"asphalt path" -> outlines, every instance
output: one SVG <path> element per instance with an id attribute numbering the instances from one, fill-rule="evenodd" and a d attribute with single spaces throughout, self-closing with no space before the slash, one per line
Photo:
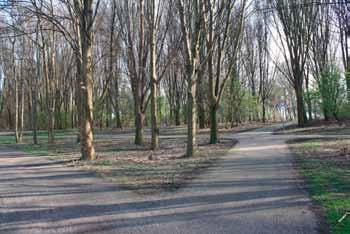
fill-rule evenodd
<path id="1" fill-rule="evenodd" d="M 310 208 L 312 204 L 293 166 L 293 157 L 284 142 L 291 136 L 272 135 L 272 131 L 278 126 L 273 126 L 242 133 L 228 135 L 224 137 L 238 139 L 239 143 L 218 163 L 185 187 L 175 192 L 155 195 L 139 195 L 123 189 L 91 173 L 40 157 L 35 157 L 0 146 L 0 234 L 44 234 L 48 233 L 71 234 L 115 233 L 130 234 L 272 234 L 312 234 L 319 233 L 319 221 Z"/>

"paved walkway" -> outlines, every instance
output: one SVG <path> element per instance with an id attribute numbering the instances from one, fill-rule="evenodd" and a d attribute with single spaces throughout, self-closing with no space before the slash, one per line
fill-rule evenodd
<path id="1" fill-rule="evenodd" d="M 120 189 L 117 185 L 106 182 L 90 173 L 73 168 L 69 168 L 48 160 L 35 158 L 6 148 L 0 149 L 0 234 L 22 233 L 26 234 L 67 233 L 91 234 L 95 233 L 140 234 L 236 234 L 295 234 L 299 233 L 312 234 L 317 233 L 318 226 L 316 216 L 309 210 L 310 202 L 307 194 L 300 188 L 292 163 L 292 157 L 284 143 L 285 137 L 271 135 L 272 128 L 265 128 L 254 131 L 226 136 L 239 139 L 240 143 L 218 164 L 187 187 L 174 193 L 168 193 L 155 196 L 142 196 Z"/>

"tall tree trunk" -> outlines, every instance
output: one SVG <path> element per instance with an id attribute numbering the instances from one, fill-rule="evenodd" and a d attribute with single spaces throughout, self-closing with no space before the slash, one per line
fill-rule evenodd
<path id="1" fill-rule="evenodd" d="M 39 40 L 39 27 L 37 27 L 36 38 L 37 47 L 36 56 L 37 61 L 36 64 L 37 73 L 35 78 L 34 79 L 33 84 L 34 82 L 34 87 L 32 87 L 32 124 L 33 138 L 33 142 L 34 144 L 38 144 L 37 131 L 37 98 L 38 80 L 42 79 L 41 78 L 41 53 L 39 44 L 38 46 Z M 39 22 L 38 25 L 40 24 Z"/>
<path id="2" fill-rule="evenodd" d="M 266 123 L 266 100 L 264 99 L 262 99 L 262 117 L 263 123 Z"/>
<path id="3" fill-rule="evenodd" d="M 192 71 L 190 71 L 188 75 L 188 88 L 187 109 L 187 119 L 188 119 L 187 123 L 188 127 L 187 142 L 187 151 L 186 155 L 189 157 L 193 156 L 195 154 L 196 142 L 196 124 L 197 120 L 196 111 L 196 84 L 192 76 Z"/>
<path id="4" fill-rule="evenodd" d="M 50 110 L 49 108 L 48 115 L 48 142 L 49 144 L 53 144 L 55 140 L 54 139 L 54 129 L 55 123 L 54 118 L 55 120 L 54 113 L 52 106 Z"/>
<path id="5" fill-rule="evenodd" d="M 82 108 L 84 109 L 82 118 L 81 119 L 82 128 L 81 151 L 81 158 L 84 160 L 95 160 L 96 158 L 95 149 L 93 143 L 93 63 L 92 58 L 93 48 L 93 0 L 84 0 L 82 3 L 77 0 L 74 0 L 79 3 L 77 5 L 79 6 L 78 11 L 80 14 L 80 31 L 82 67 L 81 71 L 82 73 L 81 88 L 80 86 L 81 94 Z"/>
<path id="6" fill-rule="evenodd" d="M 218 141 L 218 135 L 217 116 L 217 98 L 215 93 L 214 76 L 212 68 L 212 56 L 209 56 L 208 60 L 208 64 L 209 86 L 209 92 L 210 98 L 209 96 L 210 110 L 210 144 L 216 144 Z"/>
<path id="7" fill-rule="evenodd" d="M 350 57 L 347 58 L 347 63 L 345 69 L 345 75 L 347 90 L 347 98 L 350 103 Z M 349 37 L 350 39 L 350 36 Z"/>
<path id="8" fill-rule="evenodd" d="M 209 99 L 210 121 L 210 144 L 216 144 L 218 140 L 217 116 L 216 112 L 217 110 L 217 98 L 216 93 L 217 87 L 216 81 L 214 77 L 214 64 L 213 57 L 214 41 L 214 23 L 212 6 L 209 0 L 206 6 L 208 10 L 208 22 L 209 20 L 208 31 L 206 41 L 207 50 L 211 50 L 208 54 L 207 61 L 208 70 L 209 92 Z M 218 59 L 217 68 L 217 72 L 218 72 L 217 76 L 220 76 L 221 47 L 220 43 L 220 38 L 217 39 L 218 48 L 217 61 Z"/>
<path id="9" fill-rule="evenodd" d="M 345 20 L 340 20 L 340 24 L 346 24 L 342 26 L 340 30 L 341 38 L 341 45 L 342 49 L 343 61 L 345 69 L 345 75 L 347 90 L 347 98 L 350 103 L 350 60 L 349 45 L 350 33 L 349 16 L 348 14 L 349 10 L 347 9 L 343 12 L 346 12 L 344 18 L 345 16 Z M 348 4 L 345 5 L 347 6 L 341 6 L 347 8 L 348 8 Z"/>
<path id="10" fill-rule="evenodd" d="M 157 73 L 157 66 L 156 61 L 157 57 L 156 52 L 157 52 L 156 41 L 156 24 L 155 13 L 156 7 L 155 0 L 152 0 L 150 4 L 151 4 L 151 13 L 150 32 L 150 52 L 151 50 L 150 59 L 150 68 L 151 90 L 151 125 L 152 137 L 151 144 L 152 150 L 157 150 L 159 147 L 159 131 L 157 122 L 158 118 L 157 103 L 157 84 L 158 80 Z"/>
<path id="11" fill-rule="evenodd" d="M 106 119 L 105 124 L 106 128 L 109 128 L 110 126 L 110 120 L 111 106 L 109 101 L 107 101 L 106 104 Z"/>
<path id="12" fill-rule="evenodd" d="M 205 92 L 204 74 L 203 69 L 200 69 L 200 71 L 198 71 L 197 86 L 197 108 L 198 116 L 199 128 L 203 130 L 206 126 L 206 117 L 205 102 L 205 98 L 206 90 Z M 200 46 L 200 51 L 199 60 L 200 58 L 199 64 L 203 63 L 205 59 L 205 51 L 204 45 Z M 200 42 L 201 44 L 204 44 L 205 40 L 202 35 Z"/>
<path id="13" fill-rule="evenodd" d="M 38 144 L 37 131 L 37 96 L 36 89 L 37 85 L 34 85 L 34 88 L 32 90 L 32 128 L 33 140 L 33 144 Z M 33 82 L 36 83 L 36 81 Z"/>
<path id="14" fill-rule="evenodd" d="M 185 66 L 186 70 L 187 90 L 187 143 L 186 156 L 191 157 L 195 154 L 196 148 L 196 122 L 197 118 L 196 107 L 196 84 L 198 75 L 199 65 L 199 41 L 201 29 L 201 10 L 200 6 L 202 2 L 197 0 L 192 1 L 193 5 L 192 16 L 192 22 L 187 22 L 188 17 L 185 17 L 185 12 L 183 3 L 181 0 L 177 0 L 180 18 L 181 26 L 181 30 L 183 34 L 183 44 L 185 48 Z M 192 24 L 194 26 L 192 29 Z"/>
<path id="15" fill-rule="evenodd" d="M 200 71 L 198 76 L 197 85 L 197 98 L 198 116 L 199 128 L 203 130 L 206 126 L 206 113 L 204 100 L 204 96 L 206 93 L 204 89 L 203 79 L 203 75 L 201 71 Z"/>
<path id="16" fill-rule="evenodd" d="M 175 106 L 176 104 L 174 112 L 175 118 L 175 126 L 180 126 L 181 124 L 181 116 L 180 118 L 181 110 L 181 106 L 180 97 L 176 97 Z"/>
<path id="17" fill-rule="evenodd" d="M 306 99 L 308 110 L 308 119 L 311 120 L 312 120 L 313 116 L 312 115 L 312 105 L 310 93 L 309 84 L 309 78 L 308 71 L 305 79 L 306 97 L 307 101 Z"/>
<path id="18" fill-rule="evenodd" d="M 197 106 L 198 106 L 198 116 L 199 128 L 201 129 L 205 129 L 206 127 L 206 119 L 205 110 L 203 106 L 203 102 L 201 98 L 200 97 L 201 101 L 200 99 Z"/>
<path id="19" fill-rule="evenodd" d="M 82 135 L 83 135 L 82 118 L 84 115 L 84 109 L 82 106 L 82 92 L 81 88 L 82 84 L 82 68 L 81 61 L 80 57 L 81 57 L 80 53 L 76 53 L 76 75 L 75 94 L 75 99 L 76 111 L 77 109 L 76 115 L 75 126 L 79 128 L 79 132 L 77 135 L 77 143 L 81 143 Z M 82 148 L 81 151 L 82 153 Z"/>
<path id="20" fill-rule="evenodd" d="M 113 0 L 112 11 L 111 19 L 112 17 L 112 19 L 110 27 L 110 34 L 109 63 L 109 75 L 115 77 L 110 77 L 110 79 L 114 78 L 114 96 L 112 101 L 115 115 L 116 123 L 116 127 L 118 128 L 122 128 L 121 118 L 120 118 L 119 97 L 119 82 L 117 72 L 117 65 L 114 61 L 116 60 L 114 51 L 115 49 L 115 43 L 114 45 L 115 37 L 115 29 L 116 9 L 116 0 Z M 113 72 L 113 68 L 115 69 L 115 73 Z M 115 68 L 114 66 L 115 63 Z"/>
<path id="21" fill-rule="evenodd" d="M 211 52 L 208 57 L 208 66 L 209 86 L 209 93 L 210 113 L 210 144 L 216 144 L 218 141 L 218 137 L 217 116 L 217 105 L 216 88 L 214 82 L 213 61 L 213 57 Z M 212 48 L 213 47 L 212 34 L 207 42 L 208 48 Z M 220 58 L 220 54 L 219 52 L 219 56 Z M 219 63 L 218 66 L 220 66 Z"/>
<path id="22" fill-rule="evenodd" d="M 8 104 L 7 108 L 8 118 L 8 125 L 9 129 L 12 129 L 13 127 L 13 118 L 11 109 Z"/>
<path id="23" fill-rule="evenodd" d="M 140 105 L 138 100 L 136 104 L 135 102 L 135 142 L 133 142 L 137 145 L 143 145 L 144 141 L 144 115 L 141 109 L 141 103 Z"/>
<path id="24" fill-rule="evenodd" d="M 114 109 L 116 121 L 116 127 L 122 129 L 122 123 L 120 113 L 119 96 L 119 84 L 118 77 L 116 77 L 115 80 L 115 100 Z"/>
<path id="25" fill-rule="evenodd" d="M 22 61 L 21 63 L 21 81 L 20 85 L 21 95 L 20 93 L 21 100 L 20 107 L 21 105 L 19 116 L 19 142 L 22 142 L 23 135 L 24 123 L 24 102 L 25 104 L 24 97 L 25 97 L 24 90 L 24 82 L 23 75 L 24 77 L 23 70 Z"/>
<path id="26" fill-rule="evenodd" d="M 140 13 L 139 16 L 139 35 L 138 68 L 138 73 L 136 70 L 133 78 L 134 88 L 135 116 L 135 145 L 142 145 L 144 142 L 144 122 L 143 101 L 142 97 L 143 92 L 143 88 L 144 70 L 143 64 L 144 58 L 143 60 L 144 52 L 144 0 L 139 0 Z"/>
<path id="27" fill-rule="evenodd" d="M 159 147 L 159 131 L 157 121 L 158 117 L 157 108 L 157 87 L 156 82 L 152 79 L 156 79 L 156 75 L 154 74 L 153 73 L 151 84 L 151 121 L 152 137 L 152 141 L 151 139 L 152 145 L 151 143 L 152 150 L 157 150 Z"/>
<path id="28" fill-rule="evenodd" d="M 16 143 L 21 143 L 21 138 L 19 128 L 19 89 L 18 82 L 19 84 L 18 78 L 16 74 L 15 54 L 15 40 L 13 40 L 12 43 L 12 74 L 14 79 L 15 85 L 15 137 Z"/>
<path id="29" fill-rule="evenodd" d="M 216 144 L 218 141 L 218 132 L 217 115 L 217 105 L 211 105 L 210 114 L 210 119 L 211 123 L 210 128 L 210 144 Z"/>
<path id="30" fill-rule="evenodd" d="M 305 114 L 304 101 L 302 87 L 301 85 L 297 85 L 295 88 L 297 103 L 297 108 L 298 126 L 300 127 L 304 127 L 306 123 Z"/>
<path id="31" fill-rule="evenodd" d="M 48 131 L 48 143 L 53 145 L 54 141 L 54 131 L 53 133 L 54 127 L 54 104 L 55 100 L 53 92 L 54 92 L 54 87 L 53 89 L 54 84 L 53 77 L 52 68 L 53 64 L 50 63 L 50 67 L 51 69 L 49 69 L 49 62 L 47 59 L 46 54 L 49 56 L 53 56 L 48 53 L 47 53 L 46 49 L 49 49 L 45 46 L 42 54 L 43 56 L 43 67 L 45 78 L 45 82 L 46 100 L 46 104 L 48 119 L 47 127 Z"/>
<path id="32" fill-rule="evenodd" d="M 174 83 L 175 93 L 174 108 L 175 122 L 175 126 L 180 126 L 181 124 L 181 115 L 180 117 L 181 111 L 181 95 L 180 88 L 176 80 L 177 79 L 176 72 L 174 74 Z"/>

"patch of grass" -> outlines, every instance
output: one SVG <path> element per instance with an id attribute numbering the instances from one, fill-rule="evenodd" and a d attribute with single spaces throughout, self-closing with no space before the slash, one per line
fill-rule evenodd
<path id="1" fill-rule="evenodd" d="M 54 131 L 55 139 L 59 141 L 67 139 L 76 138 L 77 130 L 69 129 L 65 130 L 56 130 Z M 0 136 L 0 144 L 15 144 L 15 137 L 14 133 L 2 133 Z M 48 132 L 45 130 L 41 130 L 37 132 L 37 137 L 39 142 L 46 143 L 48 139 Z M 23 143 L 28 144 L 32 143 L 33 139 L 33 135 L 31 131 L 27 131 L 23 133 Z"/>
<path id="2" fill-rule="evenodd" d="M 283 134 L 304 135 L 349 135 L 350 133 L 350 123 L 347 121 L 323 121 L 317 120 L 319 121 L 314 121 L 310 122 L 303 128 L 301 128 L 296 125 L 291 125 L 287 127 L 285 128 L 287 129 L 279 129 L 274 133 L 277 134 Z"/>
<path id="3" fill-rule="evenodd" d="M 76 130 L 55 130 L 55 144 L 51 145 L 48 144 L 48 138 L 47 131 L 38 131 L 38 144 L 36 145 L 33 144 L 33 136 L 32 132 L 24 132 L 22 140 L 22 143 L 16 145 L 14 133 L 4 133 L 0 135 L 0 144 L 4 145 L 8 145 L 15 148 L 20 151 L 31 154 L 34 156 L 47 156 L 51 154 L 55 154 L 67 152 L 71 152 L 75 148 L 77 148 L 78 144 L 72 144 L 76 142 Z"/>
<path id="4" fill-rule="evenodd" d="M 338 221 L 345 213 L 350 211 L 350 164 L 349 155 L 343 149 L 350 148 L 350 140 L 331 139 L 325 140 L 317 140 L 298 140 L 290 142 L 290 148 L 297 156 L 297 165 L 309 188 L 312 198 L 320 204 L 330 227 L 331 232 L 335 234 L 350 234 L 350 217 L 347 217 L 343 222 L 339 223 Z"/>
<path id="5" fill-rule="evenodd" d="M 269 125 L 269 123 L 253 122 L 250 122 L 246 123 L 240 124 L 231 128 L 229 125 L 225 124 L 219 124 L 218 129 L 219 127 L 219 133 L 235 133 L 247 131 L 252 130 L 263 127 Z M 170 136 L 181 135 L 186 136 L 187 132 L 187 128 L 184 126 L 180 127 L 170 127 L 162 129 L 160 129 L 160 135 L 163 136 Z M 198 129 L 197 134 L 200 135 L 205 135 L 210 133 L 210 128 L 205 128 L 203 129 Z"/>
<path id="6" fill-rule="evenodd" d="M 15 144 L 15 136 L 13 135 L 14 136 L 10 135 L 0 135 L 0 145 L 9 144 Z"/>
<path id="7" fill-rule="evenodd" d="M 47 156 L 48 154 L 48 145 L 46 144 L 40 144 L 36 145 L 32 144 L 28 144 L 24 145 L 16 145 L 16 148 L 21 151 L 37 156 Z"/>

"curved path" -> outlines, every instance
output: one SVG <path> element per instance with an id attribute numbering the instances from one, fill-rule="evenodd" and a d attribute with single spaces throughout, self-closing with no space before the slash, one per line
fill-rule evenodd
<path id="1" fill-rule="evenodd" d="M 301 233 L 310 234 L 318 233 L 318 225 L 316 217 L 309 208 L 311 204 L 307 194 L 299 186 L 299 182 L 292 165 L 292 158 L 281 136 L 273 136 L 270 132 L 273 128 L 265 128 L 254 131 L 226 136 L 239 139 L 240 143 L 220 162 L 185 188 L 173 193 L 166 193 L 155 196 L 140 196 L 122 189 L 90 173 L 73 168 L 68 168 L 58 163 L 42 159 L 4 148 L 0 149 L 0 234 L 21 233 L 25 234 L 68 233 L 90 234 L 94 233 L 149 234 L 293 234 Z"/>

